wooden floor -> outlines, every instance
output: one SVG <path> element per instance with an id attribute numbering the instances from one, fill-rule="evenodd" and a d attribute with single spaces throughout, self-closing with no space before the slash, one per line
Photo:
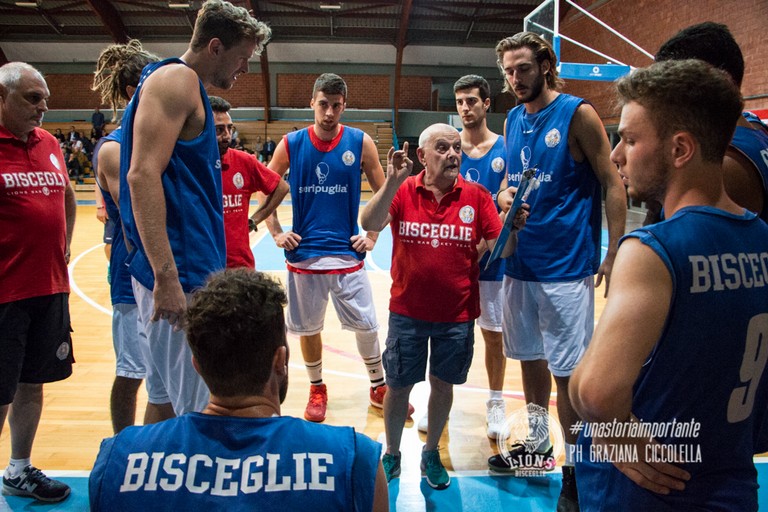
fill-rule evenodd
<path id="1" fill-rule="evenodd" d="M 46 385 L 44 411 L 33 450 L 33 463 L 42 469 L 71 470 L 90 470 L 102 439 L 112 435 L 109 413 L 109 398 L 114 372 L 114 357 L 111 339 L 111 309 L 106 279 L 107 263 L 101 242 L 102 226 L 95 218 L 95 206 L 80 205 L 78 211 L 70 268 L 73 286 L 70 302 L 74 335 L 74 353 L 77 361 L 72 377 L 62 382 Z M 375 439 L 384 440 L 381 412 L 368 405 L 368 384 L 363 365 L 357 354 L 353 333 L 341 330 L 331 305 L 328 310 L 324 333 L 324 378 L 329 390 L 328 424 L 351 425 Z M 485 470 L 487 457 L 495 451 L 495 443 L 485 436 L 485 401 L 487 397 L 487 382 L 484 366 L 484 345 L 478 328 L 473 363 L 467 384 L 456 388 L 452 413 L 441 443 L 443 461 L 449 469 L 464 471 Z M 297 356 L 300 352 L 297 339 L 291 339 L 294 357 L 291 363 L 291 383 L 282 414 L 302 417 L 309 387 L 306 372 Z M 371 271 L 370 276 L 375 298 L 382 345 L 386 335 L 388 294 L 391 281 L 386 271 Z M 402 448 L 405 455 L 403 465 L 403 474 L 418 471 L 418 452 L 424 440 L 412 422 L 408 422 L 403 437 Z M 510 360 L 506 371 L 505 392 L 508 414 L 524 405 L 519 364 Z M 417 421 L 425 413 L 428 393 L 427 385 L 419 384 L 414 390 L 411 401 L 417 410 L 413 417 Z M 6 425 L 0 438 L 0 462 L 8 459 L 10 449 L 9 431 Z M 290 207 L 280 206 L 280 216 L 283 223 L 290 223 Z M 604 302 L 602 288 L 596 291 L 597 315 L 602 309 Z M 262 228 L 251 241 L 256 243 L 266 230 Z M 284 281 L 285 271 L 275 269 L 274 274 Z M 147 399 L 142 387 L 140 403 Z M 78 200 L 88 200 L 92 197 L 79 195 Z M 143 406 L 139 407 L 138 419 L 143 416 Z"/>

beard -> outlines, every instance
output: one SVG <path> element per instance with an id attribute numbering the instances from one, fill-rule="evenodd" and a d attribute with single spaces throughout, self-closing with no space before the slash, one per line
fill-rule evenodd
<path id="1" fill-rule="evenodd" d="M 536 100 L 540 95 L 543 89 L 545 80 L 543 73 L 539 75 L 534 81 L 528 89 L 528 93 L 517 97 L 518 101 L 521 103 L 527 103 Z"/>
<path id="2" fill-rule="evenodd" d="M 627 190 L 628 194 L 631 198 L 643 201 L 656 201 L 663 204 L 664 197 L 668 180 L 668 175 L 667 171 L 670 167 L 670 163 L 667 155 L 657 155 L 654 160 L 647 165 L 643 166 L 645 176 L 643 181 L 647 184 L 639 188 L 634 185 L 634 181 L 630 178 L 630 182 Z"/>

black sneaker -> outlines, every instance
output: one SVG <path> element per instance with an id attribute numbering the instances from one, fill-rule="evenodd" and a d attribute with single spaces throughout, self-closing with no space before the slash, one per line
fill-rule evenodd
<path id="1" fill-rule="evenodd" d="M 557 504 L 556 512 L 579 512 L 578 495 L 574 466 L 562 466 L 562 487 Z"/>
<path id="2" fill-rule="evenodd" d="M 67 498 L 70 493 L 70 487 L 63 483 L 49 478 L 40 470 L 30 465 L 24 469 L 18 477 L 14 478 L 9 478 L 3 477 L 3 494 L 27 497 L 31 497 L 41 501 L 50 502 L 58 502 Z"/>
<path id="3" fill-rule="evenodd" d="M 507 457 L 500 453 L 492 456 L 488 460 L 489 470 L 501 473 L 514 473 L 521 470 L 529 470 L 550 471 L 554 469 L 556 465 L 556 461 L 552 455 L 553 451 L 552 445 L 548 450 L 541 452 L 537 451 L 531 452 L 528 451 L 523 443 L 516 443 L 511 446 Z"/>

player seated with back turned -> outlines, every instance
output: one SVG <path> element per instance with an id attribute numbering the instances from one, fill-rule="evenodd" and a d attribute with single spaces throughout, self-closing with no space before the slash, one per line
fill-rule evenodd
<path id="1" fill-rule="evenodd" d="M 90 477 L 90 505 L 92 511 L 143 510 L 248 510 L 377 511 L 388 510 L 388 495 L 380 458 L 381 445 L 347 427 L 336 427 L 280 416 L 280 405 L 287 394 L 289 354 L 283 312 L 287 300 L 282 286 L 267 275 L 247 269 L 231 269 L 213 275 L 204 288 L 197 292 L 185 317 L 194 366 L 210 389 L 210 402 L 204 410 L 145 427 L 131 427 L 104 441 Z"/>

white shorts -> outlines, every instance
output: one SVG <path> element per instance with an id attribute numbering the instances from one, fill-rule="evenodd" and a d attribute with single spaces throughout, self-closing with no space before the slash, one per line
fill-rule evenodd
<path id="1" fill-rule="evenodd" d="M 355 332 L 374 332 L 378 330 L 378 322 L 376 317 L 371 288 L 367 273 L 363 268 L 352 273 L 340 274 L 317 274 L 288 272 L 287 283 L 288 305 L 286 319 L 289 332 L 302 336 L 310 336 L 320 333 L 323 329 L 329 294 L 343 329 Z"/>
<path id="2" fill-rule="evenodd" d="M 504 326 L 503 335 L 505 356 L 523 361 L 545 359 L 552 374 L 557 377 L 570 376 L 583 355 L 592 336 L 594 328 L 594 282 L 591 276 L 578 281 L 554 283 L 547 283 L 522 281 L 505 276 L 503 286 L 505 298 L 504 307 Z"/>
<path id="3" fill-rule="evenodd" d="M 145 352 L 139 343 L 146 343 L 146 336 L 139 332 L 138 307 L 134 304 L 113 304 L 112 329 L 113 344 L 116 358 L 116 376 L 140 380 L 146 377 L 146 367 L 144 359 Z"/>
<path id="4" fill-rule="evenodd" d="M 483 281 L 482 279 L 479 283 L 479 290 L 481 314 L 477 322 L 478 326 L 488 331 L 498 332 L 502 332 L 503 318 L 503 304 L 504 294 L 502 281 Z"/>
<path id="5" fill-rule="evenodd" d="M 175 415 L 180 416 L 186 412 L 201 412 L 208 405 L 209 393 L 207 386 L 193 367 L 191 350 L 187 342 L 185 331 L 174 331 L 168 320 L 151 321 L 154 305 L 153 292 L 132 278 L 134 293 L 139 310 L 139 318 L 144 327 L 148 341 L 147 376 L 147 388 L 150 402 L 156 404 L 171 402 Z M 186 294 L 188 306 L 192 295 Z"/>

